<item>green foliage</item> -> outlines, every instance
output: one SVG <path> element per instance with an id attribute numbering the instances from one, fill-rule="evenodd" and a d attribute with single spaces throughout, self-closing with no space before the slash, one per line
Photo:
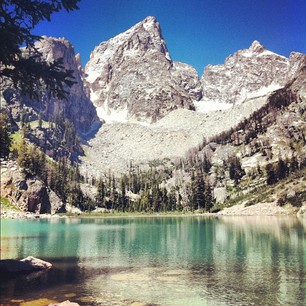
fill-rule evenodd
<path id="1" fill-rule="evenodd" d="M 228 161 L 229 163 L 229 174 L 231 179 L 234 180 L 236 186 L 239 182 L 241 178 L 245 175 L 245 171 L 242 168 L 240 159 L 236 156 L 232 157 L 230 157 Z"/>
<path id="2" fill-rule="evenodd" d="M 275 168 L 275 166 L 274 165 L 269 163 L 270 164 L 267 164 L 265 168 L 267 177 L 267 183 L 268 185 L 272 185 L 276 183 L 277 181 L 276 173 Z"/>
<path id="3" fill-rule="evenodd" d="M 15 137 L 19 141 L 15 145 L 17 149 L 17 161 L 20 167 L 22 167 L 24 173 L 32 176 L 36 176 L 58 195 L 64 203 L 68 202 L 84 210 L 91 210 L 95 205 L 94 201 L 84 195 L 80 185 L 82 181 L 82 177 L 80 174 L 78 166 L 73 167 L 69 165 L 67 158 L 62 158 L 57 162 L 50 159 L 34 145 L 27 142 L 20 134 L 16 134 Z"/>
<path id="4" fill-rule="evenodd" d="M 50 128 L 51 123 L 48 121 L 43 120 L 41 116 L 42 115 L 39 115 L 39 119 L 37 120 L 31 121 L 29 122 L 31 129 L 37 129 L 35 128 L 43 129 Z"/>
<path id="5" fill-rule="evenodd" d="M 280 157 L 276 163 L 272 164 L 271 163 L 267 164 L 265 168 L 267 177 L 267 183 L 268 185 L 272 185 L 283 179 L 287 178 L 291 173 L 294 173 L 299 170 L 299 169 L 304 167 L 303 163 L 302 162 L 300 166 L 298 163 L 295 155 L 290 158 L 292 159 L 286 158 L 288 159 L 284 160 Z"/>
<path id="6" fill-rule="evenodd" d="M 206 211 L 210 211 L 214 204 L 213 196 L 212 193 L 210 184 L 208 180 L 209 179 L 206 179 L 205 188 L 205 209 Z"/>
<path id="7" fill-rule="evenodd" d="M 23 137 L 22 133 L 18 131 L 19 132 L 13 132 L 15 133 L 11 134 L 11 138 L 12 142 L 11 141 L 10 151 L 11 151 L 14 158 L 17 158 L 18 154 L 18 149 L 21 144 Z"/>
<path id="8" fill-rule="evenodd" d="M 189 198 L 191 211 L 192 210 L 198 210 L 202 209 L 205 205 L 205 187 L 203 174 L 201 170 L 202 169 L 197 168 L 196 170 L 192 170 L 191 173 L 191 189 Z"/>
<path id="9" fill-rule="evenodd" d="M 0 51 L 0 61 L 3 66 L 0 72 L 0 77 L 9 79 L 15 87 L 21 90 L 22 94 L 29 94 L 32 96 L 39 92 L 41 88 L 47 89 L 53 95 L 59 98 L 66 98 L 66 93 L 65 86 L 70 86 L 74 83 L 73 78 L 72 71 L 65 69 L 61 59 L 52 63 L 48 63 L 42 59 L 41 53 L 34 47 L 34 42 L 42 38 L 31 33 L 39 22 L 45 20 L 50 21 L 53 13 L 58 12 L 64 8 L 67 12 L 78 9 L 77 4 L 80 0 L 50 0 L 46 1 L 40 0 L 30 1 L 8 0 L 2 0 L 0 8 L 0 18 L 1 22 L 0 35 L 1 46 Z M 22 46 L 27 46 L 26 50 L 19 49 Z"/>
<path id="10" fill-rule="evenodd" d="M 54 133 L 62 136 L 58 141 L 55 146 L 53 146 L 54 150 L 57 147 L 62 147 L 68 152 L 73 152 L 74 147 L 80 145 L 80 140 L 77 135 L 75 128 L 72 122 L 61 114 L 57 114 L 55 121 Z"/>
<path id="11" fill-rule="evenodd" d="M 277 205 L 279 206 L 283 206 L 287 203 L 288 203 L 295 207 L 301 207 L 304 202 L 305 204 L 306 200 L 306 191 L 299 191 L 297 192 L 293 192 L 295 193 L 291 196 L 289 196 L 286 194 L 281 195 L 277 201 Z"/>
<path id="12" fill-rule="evenodd" d="M 9 114 L 7 111 L 4 111 L 0 112 L 0 149 L 1 147 L 0 154 L 0 158 L 2 158 L 6 159 L 9 157 L 11 142 L 11 134 L 10 119 Z"/>
<path id="13" fill-rule="evenodd" d="M 17 207 L 13 203 L 12 204 L 8 198 L 7 198 L 0 197 L 1 209 L 17 210 L 21 210 Z"/>

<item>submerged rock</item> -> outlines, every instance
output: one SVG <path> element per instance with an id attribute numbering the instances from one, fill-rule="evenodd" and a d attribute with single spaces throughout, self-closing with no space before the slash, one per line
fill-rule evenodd
<path id="1" fill-rule="evenodd" d="M 29 272 L 37 270 L 47 270 L 51 268 L 52 264 L 50 263 L 34 257 L 33 256 L 29 256 L 21 260 L 17 260 L 11 259 L 0 260 L 0 270 L 1 272 L 12 273 L 25 272 Z"/>

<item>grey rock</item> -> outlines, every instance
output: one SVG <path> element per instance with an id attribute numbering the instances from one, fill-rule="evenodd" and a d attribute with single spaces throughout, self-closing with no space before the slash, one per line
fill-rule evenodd
<path id="1" fill-rule="evenodd" d="M 160 25 L 154 17 L 147 18 L 126 31 L 107 41 L 102 43 L 94 49 L 85 68 L 87 87 L 91 94 L 91 98 L 95 105 L 100 108 L 101 117 L 106 121 L 116 117 L 116 113 L 121 113 L 120 121 L 132 119 L 139 121 L 155 122 L 173 110 L 179 108 L 194 109 L 193 100 L 199 100 L 202 95 L 201 85 L 196 70 L 189 66 L 181 63 L 173 62 L 170 56 L 165 42 L 162 36 Z"/>
<path id="2" fill-rule="evenodd" d="M 211 100 L 224 103 L 239 104 L 244 102 L 253 96 L 263 95 L 267 93 L 282 87 L 289 81 L 290 81 L 299 69 L 303 58 L 302 54 L 294 52 L 291 54 L 289 59 L 265 49 L 258 41 L 254 41 L 248 49 L 240 50 L 226 58 L 224 65 L 209 65 L 205 68 L 201 80 L 203 88 L 204 96 L 207 100 Z"/>
<path id="3" fill-rule="evenodd" d="M 0 271 L 8 273 L 27 272 L 38 270 L 46 270 L 51 268 L 52 264 L 50 263 L 34 257 L 33 256 L 29 256 L 21 260 L 16 260 L 10 259 L 0 260 Z"/>
<path id="4" fill-rule="evenodd" d="M 224 203 L 227 198 L 228 194 L 227 193 L 226 187 L 217 187 L 219 188 L 214 188 L 213 193 L 214 197 L 216 201 L 216 203 Z"/>
<path id="5" fill-rule="evenodd" d="M 51 205 L 49 197 L 46 186 L 40 181 L 38 180 L 29 180 L 28 183 L 28 187 L 27 191 L 22 194 L 21 200 L 25 202 L 29 212 L 50 213 L 51 213 Z"/>
<path id="6" fill-rule="evenodd" d="M 2 182 L 1 187 L 1 192 L 3 197 L 7 197 L 19 208 L 25 212 L 41 213 L 39 214 L 51 213 L 53 214 L 62 211 L 64 206 L 62 202 L 59 198 L 53 191 L 48 189 L 44 183 L 35 177 L 25 176 L 22 172 L 20 168 L 16 166 L 17 167 L 7 167 L 11 170 L 6 170 L 5 172 L 1 172 L 1 178 Z M 9 164 L 15 165 L 14 161 Z"/>
<path id="7" fill-rule="evenodd" d="M 175 81 L 188 92 L 192 100 L 199 101 L 202 97 L 203 96 L 202 87 L 201 83 L 198 77 L 198 74 L 195 68 L 187 64 L 179 62 L 174 61 L 173 64 L 172 68 L 171 73 L 174 78 Z"/>
<path id="8" fill-rule="evenodd" d="M 64 38 L 56 38 L 43 36 L 43 39 L 35 43 L 35 47 L 41 52 L 43 57 L 47 62 L 51 63 L 58 59 L 63 58 L 63 66 L 67 69 L 75 71 L 73 74 L 75 83 L 70 89 L 67 85 L 65 89 L 69 94 L 68 94 L 67 100 L 61 100 L 57 98 L 50 97 L 48 92 L 41 93 L 39 98 L 40 104 L 28 97 L 22 97 L 25 104 L 31 107 L 39 113 L 41 113 L 44 119 L 53 121 L 59 113 L 60 114 L 72 121 L 77 131 L 82 135 L 84 135 L 91 130 L 92 126 L 97 124 L 99 120 L 97 116 L 96 110 L 89 98 L 84 87 L 83 80 L 83 73 L 79 54 L 75 55 L 73 46 Z"/>

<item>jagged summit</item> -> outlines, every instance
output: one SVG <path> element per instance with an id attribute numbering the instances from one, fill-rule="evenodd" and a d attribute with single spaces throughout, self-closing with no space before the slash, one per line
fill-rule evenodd
<path id="1" fill-rule="evenodd" d="M 255 52 L 259 52 L 257 53 L 264 51 L 265 49 L 265 47 L 258 41 L 256 40 L 255 39 L 249 48 L 250 51 Z"/>
<path id="2" fill-rule="evenodd" d="M 224 65 L 209 65 L 205 67 L 202 79 L 203 93 L 206 100 L 224 103 L 239 104 L 253 97 L 266 94 L 282 87 L 289 81 L 296 72 L 299 66 L 298 62 L 301 60 L 301 55 L 293 55 L 289 59 L 266 49 L 261 43 L 255 40 L 248 49 L 239 50 L 225 59 Z M 292 60 L 293 56 L 295 60 Z"/>
<path id="3" fill-rule="evenodd" d="M 203 94 L 196 70 L 190 66 L 180 63 L 173 63 L 162 35 L 161 27 L 155 17 L 149 16 L 126 31 L 105 42 L 100 43 L 91 54 L 90 59 L 85 68 L 87 86 L 91 95 L 91 99 L 98 108 L 98 115 L 107 122 L 133 120 L 149 122 L 153 122 L 161 118 L 174 109 L 181 108 L 193 109 L 193 100 L 199 100 Z"/>
<path id="4" fill-rule="evenodd" d="M 172 60 L 162 33 L 160 25 L 154 16 L 149 16 L 124 32 L 98 45 L 91 54 L 90 59 L 85 68 L 88 91 L 92 100 L 97 107 L 99 116 L 107 122 L 120 121 L 118 122 L 137 121 L 151 123 L 159 120 L 173 110 L 179 108 L 194 109 L 205 112 L 215 109 L 227 109 L 229 105 L 240 104 L 252 98 L 264 95 L 282 87 L 292 78 L 299 66 L 301 54 L 292 54 L 289 59 L 266 49 L 259 41 L 254 40 L 247 49 L 240 50 L 227 57 L 223 65 L 208 65 L 205 69 L 201 81 L 198 78 L 197 72 L 193 67 Z M 211 101 L 211 105 L 201 103 Z"/>
<path id="5" fill-rule="evenodd" d="M 124 46 L 129 50 L 136 49 L 141 52 L 146 52 L 152 50 L 158 51 L 162 53 L 170 59 L 169 53 L 165 42 L 163 38 L 161 28 L 159 23 L 155 17 L 149 16 L 126 31 L 112 38 L 106 42 L 101 42 L 97 48 L 103 49 L 107 44 L 108 48 L 110 44 L 115 45 L 119 45 L 123 43 L 128 41 L 128 45 Z M 138 36 L 134 37 L 136 33 Z M 109 50 L 112 51 L 117 51 L 115 50 Z"/>

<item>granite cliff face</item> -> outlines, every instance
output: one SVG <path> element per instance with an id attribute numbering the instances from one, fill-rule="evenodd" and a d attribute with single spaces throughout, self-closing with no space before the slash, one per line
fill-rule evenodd
<path id="1" fill-rule="evenodd" d="M 61 211 L 65 211 L 65 206 L 58 196 L 36 177 L 24 174 L 16 162 L 12 161 L 1 161 L 1 172 L 0 172 L 2 183 L 0 189 L 2 197 L 10 199 L 10 202 L 15 205 L 16 209 L 23 212 L 43 213 L 51 213 L 53 214 Z"/>
<path id="2" fill-rule="evenodd" d="M 299 68 L 303 54 L 292 52 L 289 59 L 285 57 L 272 52 L 265 49 L 258 41 L 254 41 L 248 49 L 241 50 L 226 58 L 224 65 L 208 65 L 205 69 L 201 79 L 205 100 L 213 101 L 217 102 L 235 104 L 240 104 L 253 97 L 263 95 L 285 86 L 286 83 L 291 80 Z"/>
<path id="3" fill-rule="evenodd" d="M 89 62 L 85 65 L 86 80 L 91 99 L 98 108 L 98 115 L 107 122 L 118 121 L 124 122 L 130 119 L 140 121 L 153 122 L 163 117 L 171 111 L 179 108 L 194 109 L 193 100 L 199 100 L 202 96 L 201 85 L 196 70 L 185 64 L 173 62 L 170 56 L 165 42 L 162 36 L 160 25 L 154 17 L 148 17 L 123 33 L 97 46 L 91 54 Z"/>
<path id="4" fill-rule="evenodd" d="M 53 121 L 58 114 L 62 115 L 72 121 L 77 131 L 82 135 L 87 133 L 99 126 L 99 120 L 97 116 L 96 110 L 86 93 L 83 82 L 83 73 L 80 61 L 80 55 L 75 55 L 73 46 L 64 38 L 54 38 L 44 36 L 43 39 L 35 44 L 36 48 L 41 52 L 46 61 L 51 62 L 60 58 L 62 58 L 64 67 L 67 69 L 73 70 L 74 80 L 75 84 L 70 88 L 65 88 L 69 93 L 67 100 L 62 100 L 52 97 L 50 98 L 47 92 L 41 94 L 39 105 L 36 101 L 32 101 L 28 98 L 23 98 L 25 104 L 30 106 L 43 115 L 43 119 Z"/>

